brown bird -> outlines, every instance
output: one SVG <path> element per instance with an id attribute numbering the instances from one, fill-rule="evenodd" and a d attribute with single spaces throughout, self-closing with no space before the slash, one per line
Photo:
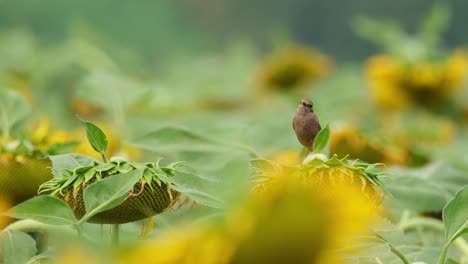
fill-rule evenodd
<path id="1" fill-rule="evenodd" d="M 293 119 L 293 128 L 300 143 L 308 149 L 308 154 L 313 151 L 313 147 L 314 141 L 321 128 L 319 121 L 313 110 L 313 102 L 307 99 L 302 99 L 296 111 L 295 115 Z"/>

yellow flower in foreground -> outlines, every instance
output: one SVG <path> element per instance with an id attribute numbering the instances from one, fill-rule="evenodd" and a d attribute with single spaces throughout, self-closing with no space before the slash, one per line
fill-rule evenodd
<path id="1" fill-rule="evenodd" d="M 388 110 L 403 109 L 409 106 L 417 104 L 430 107 L 450 102 L 463 85 L 467 75 L 468 65 L 468 57 L 464 51 L 457 50 L 444 60 L 436 62 L 428 62 L 406 63 L 388 55 L 379 55 L 371 57 L 368 62 L 366 68 L 366 74 L 370 83 L 372 94 L 378 106 Z"/>
<path id="2" fill-rule="evenodd" d="M 382 143 L 372 139 L 365 135 L 355 127 L 351 126 L 345 127 L 334 130 L 330 138 L 330 153 L 338 155 L 339 157 L 343 157 L 347 156 L 351 159 L 359 159 L 366 162 L 375 163 L 383 163 L 389 165 L 402 165 L 407 164 L 409 158 L 407 152 L 400 148 L 397 148 L 390 145 L 385 145 Z"/>
<path id="3" fill-rule="evenodd" d="M 83 263 L 90 264 L 111 263 L 115 263 L 115 262 L 108 260 L 104 262 L 95 255 L 89 250 L 84 249 L 81 245 L 74 245 L 73 246 L 69 246 L 65 248 L 61 248 L 58 252 L 57 257 L 50 263 L 57 264 L 85 264 Z M 141 262 L 144 263 L 146 262 Z"/>
<path id="4" fill-rule="evenodd" d="M 369 167 L 358 165 L 354 166 L 338 159 L 333 158 L 327 161 L 313 160 L 308 164 L 290 167 L 270 162 L 271 168 L 264 167 L 258 176 L 259 182 L 244 203 L 238 208 L 227 213 L 225 221 L 212 225 L 196 225 L 177 229 L 145 242 L 123 253 L 122 263 L 137 263 L 190 264 L 194 263 L 239 264 L 261 263 L 330 264 L 339 264 L 343 263 L 336 251 L 348 245 L 352 237 L 367 234 L 366 226 L 373 222 L 381 196 L 380 192 L 370 181 L 378 180 L 367 171 Z"/>
<path id="5" fill-rule="evenodd" d="M 326 75 L 330 70 L 330 60 L 324 55 L 316 51 L 307 49 L 303 47 L 299 47 L 293 46 L 280 51 L 268 58 L 260 67 L 257 73 L 256 79 L 257 85 L 261 90 L 292 90 L 302 88 L 312 81 Z"/>
<path id="6" fill-rule="evenodd" d="M 158 238 L 147 241 L 131 250 L 122 254 L 122 263 L 129 264 L 149 263 L 160 264 L 194 264 L 198 263 L 209 264 L 220 264 L 227 263 L 232 253 L 232 246 L 226 238 L 223 233 L 213 228 L 205 226 L 183 227 L 166 233 Z"/>
<path id="7" fill-rule="evenodd" d="M 367 234 L 367 225 L 372 223 L 377 214 L 379 205 L 383 197 L 383 191 L 377 174 L 371 173 L 372 166 L 360 164 L 352 164 L 344 160 L 340 160 L 335 157 L 328 160 L 312 159 L 309 163 L 297 166 L 287 166 L 270 163 L 270 168 L 261 170 L 258 175 L 258 180 L 254 190 L 255 196 L 254 200 L 266 206 L 276 207 L 281 203 L 275 199 L 285 199 L 295 196 L 295 206 L 300 206 L 294 214 L 290 213 L 282 222 L 287 223 L 287 219 L 315 217 L 315 220 L 309 219 L 302 226 L 303 232 L 316 232 L 315 237 L 319 252 L 316 262 L 299 262 L 303 263 L 341 263 L 339 256 L 334 252 L 348 245 L 354 236 Z M 295 222 L 292 226 L 301 226 L 300 222 Z M 290 201 L 288 207 L 293 208 L 293 201 Z M 281 209 L 276 217 L 281 217 L 280 212 L 287 209 Z M 308 246 L 315 246 L 310 240 Z M 307 226 L 307 222 L 314 223 Z M 296 236 L 300 236 L 299 229 Z M 261 211 L 258 207 L 255 211 Z"/>
<path id="8" fill-rule="evenodd" d="M 272 156 L 271 157 L 270 159 L 274 162 L 284 165 L 289 165 L 291 166 L 299 164 L 299 162 L 300 162 L 298 153 L 295 151 L 282 151 L 284 152 L 280 152 Z"/>

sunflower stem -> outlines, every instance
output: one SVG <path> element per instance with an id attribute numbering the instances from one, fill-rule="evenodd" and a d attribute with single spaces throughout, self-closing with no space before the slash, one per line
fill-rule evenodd
<path id="1" fill-rule="evenodd" d="M 446 259 L 446 255 L 448 251 L 450 244 L 448 241 L 444 246 L 442 250 L 442 252 L 440 256 L 440 260 L 439 258 L 438 264 L 444 264 Z"/>
<path id="2" fill-rule="evenodd" d="M 112 224 L 111 227 L 111 239 L 112 243 L 114 246 L 118 246 L 119 244 L 119 239 L 120 225 L 118 224 Z"/>
<path id="3" fill-rule="evenodd" d="M 109 161 L 104 152 L 100 152 L 102 160 L 106 163 L 109 162 Z"/>

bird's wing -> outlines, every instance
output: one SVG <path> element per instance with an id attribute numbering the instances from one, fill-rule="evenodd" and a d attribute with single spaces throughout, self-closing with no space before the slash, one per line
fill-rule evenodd
<path id="1" fill-rule="evenodd" d="M 316 122 L 315 122 L 317 126 L 319 132 L 320 131 L 321 131 L 322 128 L 319 121 L 317 116 L 315 115 L 314 114 L 314 118 Z"/>

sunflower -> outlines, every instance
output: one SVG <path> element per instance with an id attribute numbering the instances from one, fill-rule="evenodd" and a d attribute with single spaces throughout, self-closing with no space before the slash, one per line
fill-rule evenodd
<path id="1" fill-rule="evenodd" d="M 190 264 L 194 263 L 215 264 L 227 264 L 232 254 L 233 248 L 233 244 L 222 230 L 212 226 L 202 225 L 197 225 L 196 227 L 184 226 L 167 232 L 158 238 L 149 240 L 121 254 L 121 259 L 123 264 L 151 263 L 172 264 Z"/>
<path id="2" fill-rule="evenodd" d="M 275 154 L 270 157 L 270 159 L 274 162 L 284 165 L 295 166 L 293 165 L 298 165 L 300 162 L 299 156 L 297 152 L 296 151 L 286 150 L 287 151 L 282 151 Z"/>
<path id="3" fill-rule="evenodd" d="M 467 73 L 468 67 L 468 58 L 467 53 L 461 50 L 456 50 L 446 58 L 438 61 L 425 61 L 407 62 L 392 56 L 384 54 L 374 56 L 369 59 L 366 66 L 366 75 L 370 85 L 373 98 L 378 106 L 384 109 L 390 110 L 397 109 L 404 109 L 414 105 L 418 105 L 429 108 L 432 108 L 451 103 L 456 95 L 463 86 Z"/>
<path id="4" fill-rule="evenodd" d="M 311 82 L 326 75 L 330 70 L 330 59 L 326 56 L 317 51 L 298 46 L 294 46 L 281 50 L 267 58 L 259 68 L 256 74 L 256 81 L 257 87 L 263 91 L 276 90 L 288 91 L 303 88 Z"/>
<path id="5" fill-rule="evenodd" d="M 347 156 L 352 159 L 358 159 L 372 163 L 383 163 L 389 165 L 403 165 L 408 163 L 408 153 L 404 149 L 388 145 L 371 138 L 360 131 L 357 127 L 351 126 L 347 126 L 337 129 L 335 129 L 331 135 L 330 142 L 330 153 L 338 155 L 339 157 L 343 157 Z"/>
<path id="6" fill-rule="evenodd" d="M 220 263 L 302 263 L 307 264 L 322 263 L 335 264 L 344 263 L 336 251 L 350 243 L 349 239 L 357 235 L 365 235 L 367 225 L 373 222 L 377 212 L 376 199 L 380 200 L 381 194 L 376 174 L 370 172 L 371 167 L 360 164 L 352 165 L 344 160 L 340 160 L 335 157 L 325 161 L 314 159 L 307 164 L 296 166 L 288 166 L 268 161 L 269 166 L 263 166 L 256 177 L 257 183 L 252 192 L 241 206 L 231 209 L 223 221 L 176 228 L 154 239 L 149 240 L 122 254 L 123 263 Z"/>

